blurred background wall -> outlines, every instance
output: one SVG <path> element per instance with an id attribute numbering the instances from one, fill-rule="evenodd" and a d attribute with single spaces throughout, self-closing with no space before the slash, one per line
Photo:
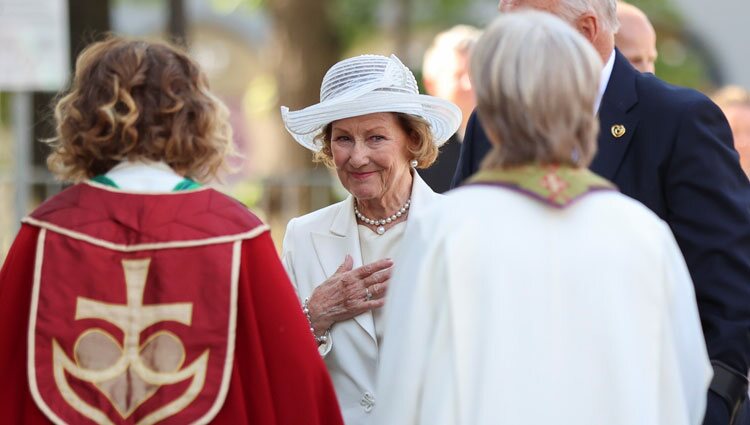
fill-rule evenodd
<path id="1" fill-rule="evenodd" d="M 345 196 L 334 177 L 325 167 L 312 165 L 310 153 L 296 144 L 285 132 L 278 113 L 280 104 L 295 109 L 317 102 L 321 80 L 326 70 L 339 59 L 362 53 L 397 54 L 419 77 L 422 55 L 436 33 L 461 22 L 481 27 L 497 15 L 495 0 L 0 0 L 0 44 L 25 51 L 17 35 L 2 25 L 16 14 L 33 13 L 32 6 L 45 7 L 46 15 L 58 13 L 65 30 L 64 50 L 58 56 L 67 58 L 68 71 L 81 47 L 109 32 L 152 39 L 169 39 L 184 45 L 203 67 L 215 92 L 231 108 L 236 144 L 243 157 L 235 162 L 240 172 L 225 176 L 215 187 L 238 198 L 271 224 L 275 241 L 280 241 L 289 218 L 329 204 Z M 750 12 L 750 3 L 744 0 L 632 0 L 650 16 L 658 33 L 659 58 L 656 73 L 667 81 L 707 91 L 728 83 L 750 86 L 750 56 L 746 55 L 750 29 L 745 21 Z M 39 141 L 52 136 L 51 107 L 56 91 L 63 88 L 69 73 L 58 71 L 63 83 L 46 87 L 0 86 L 0 262 L 5 256 L 22 216 L 64 186 L 53 180 L 43 164 L 48 149 Z M 7 61 L 0 52 L 0 71 Z M 48 54 L 43 61 L 62 61 Z"/>
<path id="2" fill-rule="evenodd" d="M 702 46 L 714 55 L 718 69 L 720 82 L 736 84 L 746 88 L 750 88 L 750 42 L 750 26 L 747 21 L 750 16 L 750 3 L 745 0 L 721 0 L 709 2 L 702 0 L 674 0 L 676 8 L 682 15 L 688 29 Z"/>

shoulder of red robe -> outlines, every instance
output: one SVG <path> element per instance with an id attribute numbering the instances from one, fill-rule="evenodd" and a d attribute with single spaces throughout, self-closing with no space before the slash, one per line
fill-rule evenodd
<path id="1" fill-rule="evenodd" d="M 82 183 L 73 186 L 46 201 L 22 221 L 27 224 L 118 251 L 125 251 L 207 245 L 254 238 L 270 228 L 238 201 L 211 188 L 169 193 L 134 193 L 111 189 L 97 184 Z"/>

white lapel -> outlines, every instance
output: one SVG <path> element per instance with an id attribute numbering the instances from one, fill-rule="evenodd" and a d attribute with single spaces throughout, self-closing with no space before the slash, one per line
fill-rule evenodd
<path id="1" fill-rule="evenodd" d="M 419 212 L 437 200 L 445 196 L 435 192 L 422 180 L 417 171 L 413 172 L 413 182 L 411 198 L 410 215 Z M 407 229 L 408 227 L 409 219 L 407 221 Z"/>
<path id="2" fill-rule="evenodd" d="M 341 203 L 333 218 L 329 231 L 325 233 L 311 233 L 314 249 L 326 276 L 332 276 L 344 260 L 347 254 L 353 257 L 353 269 L 362 266 L 362 257 L 360 247 L 359 235 L 353 209 L 354 199 L 351 195 Z M 355 321 L 366 331 L 375 342 L 377 341 L 372 313 L 368 311 L 355 317 Z"/>
<path id="3" fill-rule="evenodd" d="M 362 259 L 359 236 L 356 219 L 353 210 L 354 199 L 351 195 L 341 203 L 335 213 L 328 232 L 320 233 L 312 232 L 311 236 L 315 251 L 326 276 L 332 276 L 343 261 L 347 253 L 353 257 L 353 269 L 362 266 Z M 442 196 L 434 192 L 421 178 L 418 173 L 414 171 L 411 199 L 411 212 L 419 211 Z M 377 344 L 373 315 L 369 311 L 355 317 L 355 321 L 368 333 Z"/>

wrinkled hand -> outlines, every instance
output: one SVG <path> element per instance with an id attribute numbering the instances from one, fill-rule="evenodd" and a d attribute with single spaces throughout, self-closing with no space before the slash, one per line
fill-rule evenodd
<path id="1" fill-rule="evenodd" d="M 314 290 L 308 302 L 308 306 L 315 334 L 319 336 L 324 334 L 334 323 L 351 319 L 369 310 L 382 307 L 385 301 L 384 297 L 391 274 L 392 259 L 384 259 L 353 269 L 353 259 L 348 254 L 335 273 Z M 371 295 L 370 301 L 366 297 L 368 288 Z"/>

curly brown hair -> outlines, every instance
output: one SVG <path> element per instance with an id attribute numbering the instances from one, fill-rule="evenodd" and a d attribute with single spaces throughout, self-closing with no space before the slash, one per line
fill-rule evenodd
<path id="1" fill-rule="evenodd" d="M 201 182 L 216 175 L 227 156 L 233 154 L 232 133 L 228 120 L 228 110 L 208 89 L 207 78 L 194 61 L 183 51 L 165 43 L 135 40 L 111 36 L 104 40 L 91 44 L 77 57 L 75 74 L 69 90 L 62 94 L 55 108 L 56 136 L 48 141 L 53 150 L 47 160 L 48 166 L 61 180 L 78 181 L 105 173 L 122 160 L 145 160 L 165 162 L 177 173 Z"/>
<path id="2" fill-rule="evenodd" d="M 423 169 L 427 168 L 435 162 L 439 153 L 439 149 L 434 143 L 430 125 L 426 120 L 418 116 L 397 112 L 392 112 L 396 117 L 399 124 L 404 132 L 414 141 L 407 146 L 409 152 L 418 163 L 417 168 Z M 315 138 L 316 142 L 322 145 L 321 149 L 313 154 L 313 158 L 314 162 L 322 163 L 330 168 L 335 168 L 331 149 L 332 123 L 328 123 Z"/>

